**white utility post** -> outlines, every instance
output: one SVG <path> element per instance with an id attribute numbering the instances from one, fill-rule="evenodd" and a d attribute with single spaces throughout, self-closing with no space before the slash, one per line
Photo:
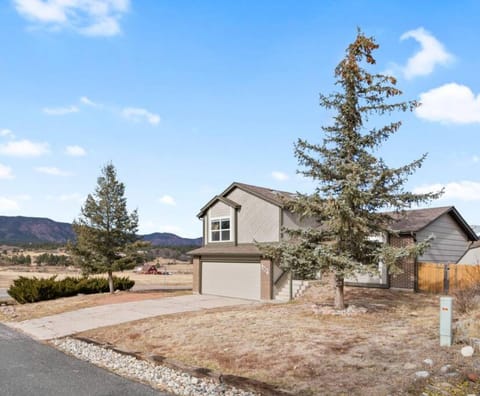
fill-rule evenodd
<path id="1" fill-rule="evenodd" d="M 440 297 L 440 346 L 452 346 L 452 330 L 453 308 L 453 298 L 448 296 Z"/>

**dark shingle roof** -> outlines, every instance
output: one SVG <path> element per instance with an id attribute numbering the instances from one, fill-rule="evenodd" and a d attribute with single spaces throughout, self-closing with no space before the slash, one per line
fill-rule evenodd
<path id="1" fill-rule="evenodd" d="M 226 246 L 220 243 L 214 245 L 210 245 L 206 247 L 202 247 L 188 252 L 187 254 L 192 255 L 202 256 L 209 255 L 219 255 L 223 256 L 242 255 L 251 255 L 260 256 L 261 252 L 255 244 L 243 244 L 235 246 L 232 245 Z"/>
<path id="2" fill-rule="evenodd" d="M 278 190 L 262 187 L 241 183 L 235 182 L 226 190 L 225 194 L 228 194 L 234 187 L 238 187 L 259 197 L 278 206 L 283 207 L 285 200 L 292 199 L 296 194 L 289 192 Z"/>
<path id="3" fill-rule="evenodd" d="M 450 214 L 453 218 L 469 237 L 471 241 L 476 241 L 478 238 L 476 234 L 456 209 L 454 206 L 447 206 L 441 207 L 407 210 L 403 212 L 393 213 L 389 213 L 394 219 L 391 225 L 391 229 L 399 233 L 415 233 L 420 231 L 436 220 L 444 214 Z"/>
<path id="4" fill-rule="evenodd" d="M 391 226 L 394 231 L 402 233 L 403 232 L 417 232 L 424 228 L 441 216 L 451 210 L 454 206 L 448 206 L 446 207 L 441 207 L 407 210 L 403 212 L 392 212 L 388 214 L 394 218 L 394 220 Z"/>
<path id="5" fill-rule="evenodd" d="M 470 239 L 474 241 L 478 240 L 477 235 L 459 213 L 454 206 L 440 207 L 421 209 L 406 210 L 402 212 L 392 212 L 388 214 L 395 219 L 391 225 L 392 230 L 399 233 L 414 233 L 423 229 L 444 214 L 449 213 L 463 229 Z M 262 187 L 238 182 L 234 182 L 223 192 L 214 198 L 202 208 L 200 212 L 197 216 L 201 218 L 212 204 L 218 200 L 220 200 L 229 205 L 235 207 L 236 203 L 225 197 L 237 187 L 279 207 L 283 208 L 286 200 L 294 198 L 297 194 L 289 192 Z"/>
<path id="6" fill-rule="evenodd" d="M 243 183 L 234 182 L 224 191 L 219 195 L 215 197 L 206 204 L 200 211 L 197 217 L 203 217 L 205 213 L 216 201 L 220 200 L 230 206 L 235 207 L 236 203 L 226 197 L 234 188 L 239 188 L 245 191 L 277 206 L 282 207 L 284 206 L 284 201 L 293 198 L 295 194 L 288 192 L 256 186 Z"/>

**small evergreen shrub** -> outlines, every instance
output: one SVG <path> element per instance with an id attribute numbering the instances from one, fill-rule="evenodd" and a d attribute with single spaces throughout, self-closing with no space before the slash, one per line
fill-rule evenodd
<path id="1" fill-rule="evenodd" d="M 67 277 L 61 280 L 56 280 L 56 276 L 44 279 L 35 277 L 31 278 L 21 276 L 15 279 L 7 292 L 14 299 L 19 303 L 22 304 L 73 296 L 79 294 L 91 294 L 109 291 L 108 281 L 106 278 L 88 277 L 82 277 L 78 278 L 72 277 Z M 126 277 L 114 277 L 114 290 L 129 290 L 134 286 L 135 282 Z"/>
<path id="2" fill-rule="evenodd" d="M 129 290 L 134 286 L 135 282 L 127 277 L 114 277 L 114 289 L 117 290 L 123 291 L 125 290 Z"/>

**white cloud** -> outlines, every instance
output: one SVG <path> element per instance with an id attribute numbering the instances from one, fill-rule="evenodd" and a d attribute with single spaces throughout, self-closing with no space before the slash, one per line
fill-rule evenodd
<path id="1" fill-rule="evenodd" d="M 475 95 L 469 87 L 454 83 L 450 83 L 420 94 L 420 98 L 421 106 L 417 107 L 415 112 L 418 117 L 431 121 L 436 121 L 440 122 L 461 124 L 480 123 L 480 95 Z"/>
<path id="2" fill-rule="evenodd" d="M 48 143 L 43 143 L 33 142 L 29 140 L 23 139 L 24 140 L 12 141 L 5 144 L 0 144 L 0 154 L 11 156 L 20 157 L 35 157 L 43 155 L 49 153 Z"/>
<path id="3" fill-rule="evenodd" d="M 119 21 L 124 14 L 129 11 L 130 0 L 14 0 L 15 5 L 17 10 L 20 15 L 33 22 L 38 26 L 54 30 L 71 29 L 81 34 L 89 36 L 115 36 L 121 32 Z"/>
<path id="4" fill-rule="evenodd" d="M 456 199 L 464 201 L 473 201 L 480 200 L 480 182 L 470 181 L 465 180 L 465 181 L 452 182 L 444 184 L 439 184 L 441 183 L 419 186 L 412 191 L 415 193 L 423 193 L 440 191 L 443 187 L 445 190 L 444 194 L 440 197 L 443 199 Z"/>
<path id="5" fill-rule="evenodd" d="M 80 102 L 85 105 L 95 107 L 97 107 L 101 105 L 91 100 L 87 97 L 86 96 L 82 96 L 81 98 L 80 96 Z"/>
<path id="6" fill-rule="evenodd" d="M 53 116 L 64 115 L 79 112 L 79 108 L 76 106 L 71 105 L 73 106 L 64 107 L 50 108 L 43 108 L 43 112 L 48 115 L 55 115 Z"/>
<path id="7" fill-rule="evenodd" d="M 10 198 L 0 196 L 0 213 L 13 212 L 20 210 L 20 205 L 14 200 Z"/>
<path id="8" fill-rule="evenodd" d="M 5 165 L 1 164 L 0 165 L 0 179 L 13 179 L 14 177 L 13 173 L 11 168 Z"/>
<path id="9" fill-rule="evenodd" d="M 159 200 L 159 202 L 168 205 L 175 206 L 176 204 L 176 202 L 172 196 L 168 195 L 163 195 Z"/>
<path id="10" fill-rule="evenodd" d="M 279 181 L 285 181 L 289 179 L 289 177 L 286 173 L 278 171 L 273 171 L 271 174 L 273 178 Z"/>
<path id="11" fill-rule="evenodd" d="M 152 125 L 157 125 L 160 121 L 160 116 L 156 114 L 152 113 L 147 110 L 142 108 L 127 107 L 122 110 L 122 115 L 126 118 L 138 122 L 142 121 L 146 121 Z"/>
<path id="12" fill-rule="evenodd" d="M 431 74 L 437 65 L 446 65 L 453 61 L 454 56 L 447 52 L 442 43 L 437 40 L 434 36 L 423 28 L 421 26 L 420 28 L 408 31 L 401 36 L 401 40 L 412 38 L 420 44 L 421 49 L 410 58 L 409 58 L 405 67 L 403 67 L 403 73 L 406 79 L 410 79 L 417 76 L 423 76 Z"/>
<path id="13" fill-rule="evenodd" d="M 475 155 L 473 156 L 472 157 L 472 162 L 477 163 L 480 161 L 480 157 L 476 155 Z"/>
<path id="14" fill-rule="evenodd" d="M 7 129 L 4 129 L 0 130 L 0 137 L 4 137 L 13 139 L 15 136 L 11 130 Z"/>
<path id="15" fill-rule="evenodd" d="M 67 172 L 60 169 L 56 167 L 43 166 L 34 168 L 36 172 L 54 176 L 67 176 L 71 174 L 70 172 Z"/>
<path id="16" fill-rule="evenodd" d="M 65 150 L 66 154 L 70 156 L 78 157 L 85 156 L 87 153 L 85 149 L 80 146 L 76 145 L 71 145 L 73 146 L 67 146 Z"/>

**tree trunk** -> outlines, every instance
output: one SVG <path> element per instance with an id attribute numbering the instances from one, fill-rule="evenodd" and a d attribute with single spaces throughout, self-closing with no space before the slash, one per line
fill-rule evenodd
<path id="1" fill-rule="evenodd" d="M 344 280 L 343 276 L 335 275 L 335 293 L 334 308 L 338 310 L 343 310 L 345 309 L 344 296 Z"/>
<path id="2" fill-rule="evenodd" d="M 108 273 L 108 277 L 109 289 L 110 293 L 114 293 L 114 287 L 113 278 L 113 274 L 111 270 L 109 270 Z"/>

